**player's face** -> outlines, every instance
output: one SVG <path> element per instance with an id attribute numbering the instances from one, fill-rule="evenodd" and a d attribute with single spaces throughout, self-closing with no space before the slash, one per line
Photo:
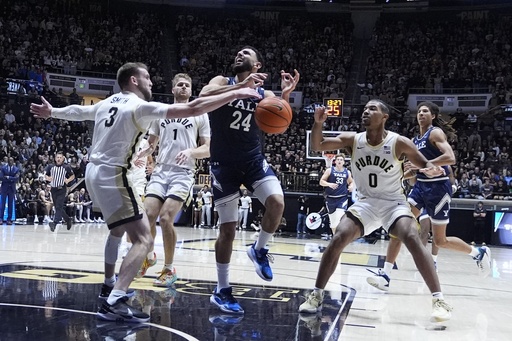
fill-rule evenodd
<path id="1" fill-rule="evenodd" d="M 138 89 L 142 94 L 145 100 L 148 101 L 151 99 L 152 95 L 152 90 L 151 92 L 152 84 L 148 71 L 144 69 L 139 69 L 139 74 L 137 78 L 137 87 Z"/>
<path id="2" fill-rule="evenodd" d="M 383 123 L 383 119 L 388 116 L 383 113 L 379 102 L 373 101 L 369 101 L 364 108 L 362 115 L 362 125 L 365 127 L 377 126 Z"/>
<path id="3" fill-rule="evenodd" d="M 256 63 L 258 63 L 257 59 L 256 54 L 253 50 L 249 49 L 244 49 L 238 52 L 234 62 L 233 69 L 234 73 L 237 74 L 245 72 L 251 72 L 253 69 Z"/>
<path id="4" fill-rule="evenodd" d="M 175 86 L 174 86 L 172 91 L 174 96 L 177 100 L 188 100 L 191 96 L 191 84 L 187 79 L 183 78 L 179 78 Z"/>
<path id="5" fill-rule="evenodd" d="M 427 126 L 432 124 L 432 122 L 433 116 L 430 110 L 427 106 L 421 106 L 418 110 L 417 116 L 418 124 L 421 126 L 427 125 Z"/>
<path id="6" fill-rule="evenodd" d="M 339 167 L 344 165 L 345 163 L 345 161 L 343 157 L 339 157 L 335 159 L 336 166 L 338 166 Z"/>

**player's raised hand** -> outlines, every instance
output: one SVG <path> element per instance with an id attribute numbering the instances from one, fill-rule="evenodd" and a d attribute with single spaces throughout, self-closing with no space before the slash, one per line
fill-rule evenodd
<path id="1" fill-rule="evenodd" d="M 31 103 L 30 107 L 30 111 L 36 119 L 37 118 L 41 118 L 45 119 L 51 117 L 51 111 L 53 108 L 51 104 L 42 96 L 40 97 L 43 104 L 39 104 Z"/>
<path id="2" fill-rule="evenodd" d="M 242 85 L 246 87 L 253 88 L 253 89 L 263 85 L 264 82 L 267 77 L 267 74 L 263 73 L 251 73 L 246 79 L 241 82 Z"/>
<path id="3" fill-rule="evenodd" d="M 412 171 L 417 170 L 420 168 L 418 167 L 409 161 L 405 161 L 407 162 L 404 162 L 404 171 L 408 171 L 410 170 Z"/>
<path id="4" fill-rule="evenodd" d="M 327 118 L 327 114 L 326 107 L 324 106 L 319 106 L 315 108 L 314 117 L 316 123 L 321 123 L 325 122 Z"/>
<path id="5" fill-rule="evenodd" d="M 283 70 L 280 71 L 281 77 L 281 86 L 282 92 L 289 92 L 293 91 L 296 87 L 300 78 L 300 74 L 295 68 L 294 70 L 294 76 L 293 76 L 289 73 L 287 73 Z"/>

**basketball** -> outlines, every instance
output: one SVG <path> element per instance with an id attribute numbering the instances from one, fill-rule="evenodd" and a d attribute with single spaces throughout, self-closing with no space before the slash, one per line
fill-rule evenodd
<path id="1" fill-rule="evenodd" d="M 306 227 L 311 230 L 315 230 L 320 227 L 322 222 L 322 218 L 320 214 L 318 213 L 310 213 L 306 218 Z"/>
<path id="2" fill-rule="evenodd" d="M 272 97 L 268 98 L 265 98 L 259 102 L 256 108 L 255 115 L 255 119 L 257 124 L 262 131 L 269 134 L 280 134 L 286 131 L 291 122 L 293 115 L 290 105 L 284 99 L 277 97 Z"/>

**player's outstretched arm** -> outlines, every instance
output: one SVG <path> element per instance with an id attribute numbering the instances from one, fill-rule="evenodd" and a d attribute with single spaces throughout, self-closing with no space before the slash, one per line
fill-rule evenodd
<path id="1" fill-rule="evenodd" d="M 338 136 L 334 137 L 324 137 L 322 130 L 323 124 L 327 118 L 327 114 L 325 106 L 320 106 L 315 109 L 314 117 L 315 119 L 312 129 L 311 138 L 311 148 L 316 151 L 328 151 L 340 149 L 345 148 L 351 149 L 354 141 L 355 132 L 341 132 Z"/>
<path id="2" fill-rule="evenodd" d="M 244 80 L 233 85 L 228 85 L 227 78 L 223 76 L 217 76 L 212 79 L 200 92 L 199 97 L 206 97 L 220 94 L 228 92 L 235 89 L 249 88 L 253 89 L 263 85 L 264 82 L 267 77 L 267 75 L 263 73 L 252 73 Z"/>
<path id="3" fill-rule="evenodd" d="M 287 73 L 283 70 L 280 71 L 281 77 L 281 85 L 282 93 L 281 97 L 288 102 L 289 102 L 289 97 L 291 93 L 296 87 L 300 79 L 300 74 L 295 68 L 294 71 L 294 76 L 293 76 L 289 73 Z"/>
<path id="4" fill-rule="evenodd" d="M 72 105 L 61 108 L 54 108 L 42 95 L 41 98 L 42 104 L 38 104 L 32 103 L 30 106 L 30 111 L 35 118 L 41 118 L 46 119 L 51 117 L 54 118 L 67 120 L 72 121 L 78 121 L 93 120 L 95 119 L 96 105 L 86 106 L 76 105 Z"/>
<path id="5" fill-rule="evenodd" d="M 242 88 L 229 91 L 221 94 L 198 98 L 191 102 L 185 103 L 176 103 L 169 106 L 167 112 L 167 118 L 183 118 L 201 115 L 207 112 L 210 112 L 236 99 L 253 98 L 261 99 L 261 95 L 255 90 L 250 88 Z"/>

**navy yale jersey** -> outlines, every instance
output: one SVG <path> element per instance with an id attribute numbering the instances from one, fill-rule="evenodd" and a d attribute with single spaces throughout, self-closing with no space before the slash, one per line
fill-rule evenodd
<path id="1" fill-rule="evenodd" d="M 229 103 L 210 113 L 210 122 L 212 137 L 210 146 L 211 162 L 232 163 L 238 163 L 254 159 L 254 157 L 262 154 L 262 133 L 255 121 L 255 110 L 259 99 L 248 98 L 250 99 L 236 99 Z M 236 84 L 234 78 L 228 77 L 228 84 L 232 85 Z M 257 90 L 263 98 L 264 94 L 264 89 L 260 87 Z"/>
<path id="2" fill-rule="evenodd" d="M 348 186 L 347 181 L 349 177 L 349 173 L 348 169 L 344 168 L 340 171 L 336 170 L 336 167 L 331 167 L 331 172 L 329 176 L 327 181 L 331 183 L 335 183 L 339 186 L 335 189 L 328 187 L 325 188 L 325 196 L 333 198 L 338 198 L 343 197 L 348 195 Z"/>
<path id="3" fill-rule="evenodd" d="M 413 142 L 416 146 L 419 151 L 424 155 L 427 160 L 431 160 L 437 158 L 443 153 L 429 141 L 430 133 L 435 129 L 441 129 L 431 126 L 423 136 L 418 136 L 413 138 Z M 442 175 L 432 178 L 427 177 L 425 174 L 418 172 L 416 176 L 419 181 L 423 180 L 428 179 L 429 182 L 434 181 L 445 180 L 449 179 L 447 175 Z M 444 170 L 445 170 L 445 174 L 449 173 L 447 166 L 443 166 Z"/>
<path id="4" fill-rule="evenodd" d="M 403 172 L 402 167 L 403 161 L 397 158 L 395 152 L 395 146 L 399 135 L 388 130 L 385 140 L 377 146 L 372 146 L 367 143 L 366 131 L 355 135 L 352 150 L 351 164 L 352 176 L 358 191 L 358 197 L 361 201 L 366 198 L 374 198 L 392 201 L 405 201 L 404 189 L 402 185 Z"/>

